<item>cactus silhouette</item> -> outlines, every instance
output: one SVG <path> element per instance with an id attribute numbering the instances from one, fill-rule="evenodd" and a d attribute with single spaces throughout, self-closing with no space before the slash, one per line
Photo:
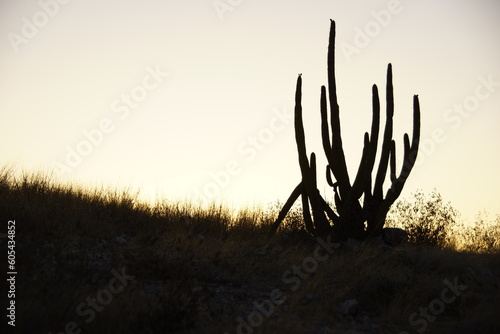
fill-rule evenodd
<path id="1" fill-rule="evenodd" d="M 270 235 L 273 235 L 297 199 L 301 195 L 304 223 L 307 231 L 316 236 L 333 235 L 336 240 L 351 238 L 362 240 L 369 236 L 381 235 L 387 214 L 391 206 L 400 194 L 417 158 L 420 136 L 420 110 L 418 96 L 413 96 L 413 131 L 411 143 L 408 134 L 404 134 L 404 161 L 398 176 L 396 169 L 396 146 L 393 137 L 393 125 L 394 103 L 392 79 L 392 65 L 388 64 L 386 90 L 386 119 L 379 163 L 372 190 L 372 173 L 374 169 L 378 144 L 380 116 L 380 105 L 377 85 L 372 86 L 372 123 L 370 133 L 366 132 L 364 136 L 364 144 L 361 160 L 353 183 L 349 177 L 342 143 L 335 75 L 335 22 L 331 20 L 327 61 L 328 81 L 328 102 L 326 87 L 321 87 L 320 107 L 322 144 L 327 159 L 326 176 L 327 182 L 334 190 L 335 211 L 331 208 L 321 195 L 317 187 L 316 158 L 313 152 L 308 160 L 302 116 L 302 75 L 298 75 L 295 97 L 295 135 L 302 180 L 296 187 L 284 205 L 270 231 Z M 391 185 L 384 195 L 383 185 L 389 169 Z M 328 103 L 330 107 L 330 119 L 328 119 Z M 363 203 L 359 202 L 363 195 Z"/>

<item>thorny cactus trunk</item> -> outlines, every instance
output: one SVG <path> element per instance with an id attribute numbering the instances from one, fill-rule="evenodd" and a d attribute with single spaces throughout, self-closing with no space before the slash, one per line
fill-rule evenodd
<path id="1" fill-rule="evenodd" d="M 420 112 L 418 96 L 414 95 L 413 102 L 414 113 L 413 120 L 413 134 L 411 144 L 408 134 L 404 134 L 404 157 L 403 164 L 398 177 L 396 169 L 396 147 L 393 138 L 393 125 L 394 103 L 392 80 L 392 65 L 388 64 L 386 94 L 386 119 L 379 164 L 372 189 L 372 173 L 374 168 L 379 136 L 380 106 L 377 85 L 372 86 L 372 123 L 370 134 L 365 133 L 362 156 L 356 176 L 352 184 L 349 177 L 342 143 L 339 113 L 336 91 L 334 46 L 335 38 L 335 22 L 331 19 L 328 53 L 328 100 L 325 86 L 321 87 L 320 109 L 321 113 L 321 131 L 323 147 L 328 163 L 326 170 L 326 180 L 333 189 L 335 202 L 335 212 L 325 201 L 317 188 L 316 160 L 313 152 L 308 160 L 302 117 L 301 97 L 302 93 L 302 79 L 300 74 L 297 80 L 295 99 L 295 134 L 302 180 L 294 190 L 282 209 L 270 232 L 273 235 L 295 201 L 301 196 L 305 226 L 308 232 L 321 237 L 332 233 L 336 240 L 351 238 L 362 240 L 369 236 L 381 235 L 386 216 L 391 206 L 398 197 L 415 163 L 418 151 L 420 134 Z M 389 167 L 391 185 L 384 196 L 383 186 Z M 330 120 L 328 116 L 328 103 L 330 107 Z M 363 194 L 363 203 L 359 202 Z"/>

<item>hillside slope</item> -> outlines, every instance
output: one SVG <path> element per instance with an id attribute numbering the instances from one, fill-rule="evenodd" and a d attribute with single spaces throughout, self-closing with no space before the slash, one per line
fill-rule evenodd
<path id="1" fill-rule="evenodd" d="M 130 195 L 106 190 L 91 191 L 53 185 L 44 178 L 34 177 L 15 182 L 5 175 L 0 183 L 0 214 L 4 223 L 15 220 L 16 262 L 16 333 L 337 333 L 500 333 L 500 255 L 467 253 L 408 244 L 393 249 L 378 242 L 362 244 L 354 242 L 334 244 L 326 240 L 314 240 L 299 230 L 281 230 L 270 242 L 266 236 L 273 214 L 249 211 L 233 216 L 221 206 L 202 209 L 186 204 L 162 204 L 152 208 L 135 201 Z M 7 238 L 1 238 L 2 252 L 6 254 Z"/>

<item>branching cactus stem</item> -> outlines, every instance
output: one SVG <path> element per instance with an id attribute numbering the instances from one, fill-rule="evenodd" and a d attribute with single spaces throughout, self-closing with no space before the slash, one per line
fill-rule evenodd
<path id="1" fill-rule="evenodd" d="M 393 138 L 394 98 L 392 76 L 392 65 L 388 64 L 386 87 L 386 117 L 379 163 L 376 171 L 374 183 L 372 179 L 377 153 L 380 124 L 380 103 L 377 85 L 372 86 L 372 122 L 370 133 L 365 133 L 361 160 L 352 184 L 348 173 L 341 135 L 340 118 L 340 110 L 337 98 L 335 72 L 335 22 L 331 20 L 327 61 L 328 81 L 328 98 L 326 87 L 322 85 L 320 95 L 321 133 L 323 148 L 328 163 L 326 167 L 326 181 L 333 189 L 335 204 L 334 211 L 321 195 L 317 187 L 316 157 L 313 152 L 308 159 L 302 115 L 302 75 L 298 76 L 295 95 L 295 136 L 302 179 L 285 204 L 271 228 L 270 235 L 273 235 L 299 196 L 302 202 L 304 223 L 307 231 L 316 236 L 332 235 L 337 240 L 352 238 L 362 240 L 371 236 L 381 235 L 388 211 L 400 194 L 417 158 L 420 138 L 420 108 L 417 94 L 413 98 L 413 133 L 411 143 L 408 134 L 404 135 L 404 161 L 398 176 L 396 168 L 396 144 Z M 388 177 L 391 184 L 384 197 L 384 185 Z M 330 111 L 328 116 L 328 103 Z"/>

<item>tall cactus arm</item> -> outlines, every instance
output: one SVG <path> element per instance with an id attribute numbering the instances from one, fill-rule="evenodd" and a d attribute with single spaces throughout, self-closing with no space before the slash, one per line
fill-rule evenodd
<path id="1" fill-rule="evenodd" d="M 316 186 L 317 186 L 316 164 L 316 157 L 314 152 L 312 152 L 310 158 L 310 168 L 311 182 L 314 187 L 314 189 L 317 190 Z M 318 191 L 314 191 L 316 192 Z"/>
<path id="2" fill-rule="evenodd" d="M 303 186 L 302 201 L 304 213 L 304 218 L 306 226 L 310 232 L 314 231 L 310 227 L 313 226 L 317 229 L 319 233 L 325 233 L 330 227 L 320 201 L 318 197 L 319 193 L 317 189 L 316 174 L 316 166 L 314 153 L 311 154 L 311 158 L 310 165 L 307 155 L 302 115 L 301 97 L 302 93 L 301 89 L 302 85 L 302 79 L 300 74 L 297 80 L 295 99 L 295 130 L 297 146 Z M 314 224 L 313 224 L 310 211 L 309 210 L 309 203 L 314 219 Z"/>
<path id="3" fill-rule="evenodd" d="M 301 97 L 302 93 L 301 89 L 302 85 L 302 79 L 300 73 L 297 79 L 295 98 L 295 112 L 294 117 L 295 133 L 299 162 L 302 178 L 302 205 L 304 221 L 308 232 L 313 233 L 314 231 L 310 210 L 308 197 L 313 191 L 311 187 L 313 181 L 310 174 L 310 168 L 306 150 L 305 135 L 303 125 L 302 112 Z"/>
<path id="4" fill-rule="evenodd" d="M 413 120 L 413 126 L 412 143 L 410 144 L 408 133 L 404 135 L 404 155 L 403 166 L 402 164 L 400 175 L 391 182 L 391 186 L 386 195 L 386 199 L 391 205 L 397 198 L 400 194 L 407 179 L 411 171 L 415 164 L 418 153 L 420 138 L 420 133 L 421 121 L 419 100 L 416 94 L 413 99 L 413 107 L 414 111 Z"/>
<path id="5" fill-rule="evenodd" d="M 334 171 L 337 165 L 335 162 L 335 157 L 333 156 L 333 152 L 331 146 L 330 133 L 328 119 L 327 102 L 326 91 L 326 87 L 321 85 L 320 102 L 321 128 L 322 142 L 324 151 L 331 169 L 335 177 L 339 174 L 337 170 Z"/>
<path id="6" fill-rule="evenodd" d="M 306 188 L 311 180 L 309 180 L 309 162 L 307 156 L 305 140 L 305 136 L 303 124 L 302 113 L 301 97 L 302 93 L 301 89 L 302 85 L 302 79 L 300 74 L 297 79 L 295 98 L 295 104 L 294 121 L 296 142 L 297 146 L 299 163 L 301 172 Z"/>
<path id="7" fill-rule="evenodd" d="M 375 161 L 377 150 L 379 134 L 380 122 L 380 104 L 378 90 L 377 86 L 373 84 L 372 89 L 372 124 L 370 138 L 370 150 L 368 158 L 369 174 L 371 179 L 371 172 L 373 169 Z"/>
<path id="8" fill-rule="evenodd" d="M 394 139 L 391 143 L 390 158 L 390 176 L 391 184 L 394 183 L 397 178 L 396 175 L 396 147 Z M 407 138 L 406 135 L 405 138 Z M 406 149 L 406 144 L 405 147 Z"/>
<path id="9" fill-rule="evenodd" d="M 341 197 L 347 197 L 351 187 L 344 153 L 342 144 L 340 124 L 339 109 L 336 92 L 335 69 L 335 36 L 336 34 L 335 23 L 332 19 L 330 29 L 328 53 L 327 57 L 328 87 L 328 91 L 331 113 L 331 128 L 332 134 L 331 148 L 325 154 L 330 157 L 328 161 L 336 178 L 339 183 L 340 193 Z"/>
<path id="10" fill-rule="evenodd" d="M 387 213 L 392 205 L 401 193 L 404 185 L 415 163 L 418 152 L 420 137 L 420 109 L 418 97 L 416 94 L 413 99 L 414 115 L 414 120 L 412 140 L 411 146 L 407 133 L 404 136 L 404 158 L 399 177 L 392 176 L 391 188 L 387 191 L 385 199 L 378 202 L 378 208 L 373 218 L 369 220 L 368 228 L 370 234 L 375 235 L 381 233 Z M 391 165 L 394 165 L 390 168 L 395 170 L 395 160 Z M 390 150 L 393 151 L 395 156 L 395 150 Z"/>
<path id="11" fill-rule="evenodd" d="M 365 186 L 367 182 L 371 182 L 367 179 L 371 178 L 371 173 L 373 169 L 376 156 L 378 140 L 380 117 L 380 105 L 378 95 L 378 91 L 376 85 L 373 85 L 372 90 L 372 100 L 373 104 L 371 134 L 365 133 L 364 146 L 361 160 L 355 180 L 352 186 L 352 189 L 348 198 L 347 201 L 354 201 L 359 199 L 365 190 Z"/>
<path id="12" fill-rule="evenodd" d="M 394 101 L 392 79 L 392 65 L 389 63 L 387 73 L 386 100 L 386 123 L 384 131 L 384 136 L 382 145 L 382 149 L 379 167 L 377 173 L 373 193 L 374 197 L 379 200 L 383 200 L 383 185 L 387 174 L 387 170 L 389 162 L 392 143 L 393 129 Z"/>
<path id="13" fill-rule="evenodd" d="M 375 146 L 370 156 L 371 169 L 368 174 L 366 178 L 366 182 L 364 186 L 364 195 L 363 210 L 367 216 L 369 209 L 368 209 L 373 202 L 372 185 L 372 173 L 375 161 L 377 150 L 379 133 L 380 123 L 380 103 L 378 89 L 375 83 L 372 87 L 372 106 L 373 110 L 372 129 L 371 131 L 372 135 L 370 139 L 371 144 Z M 376 128 L 373 127 L 376 126 Z"/>

